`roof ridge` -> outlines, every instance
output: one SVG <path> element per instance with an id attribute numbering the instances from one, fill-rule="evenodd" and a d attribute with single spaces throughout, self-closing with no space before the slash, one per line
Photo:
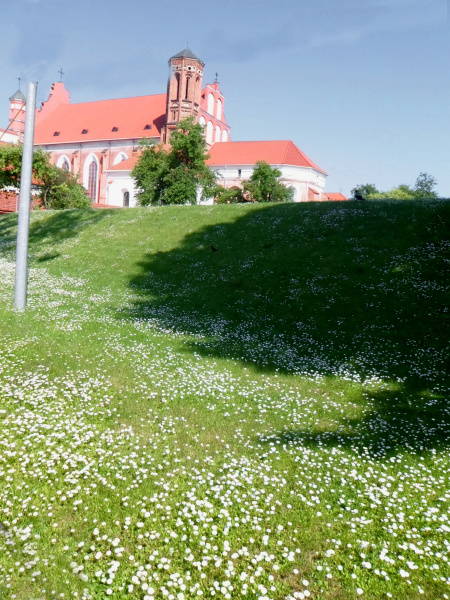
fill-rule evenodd
<path id="1" fill-rule="evenodd" d="M 322 172 L 325 174 L 327 173 L 313 161 L 297 146 L 292 142 L 291 142 L 294 146 L 297 151 L 308 164 L 309 164 L 310 168 L 313 168 Z"/>
<path id="2" fill-rule="evenodd" d="M 210 149 L 210 158 L 207 163 L 214 165 L 227 164 L 240 164 L 244 165 L 254 164 L 256 160 L 264 160 L 272 165 L 288 165 L 296 167 L 301 167 L 313 169 L 326 175 L 326 172 L 309 158 L 304 152 L 300 150 L 292 140 L 280 140 L 254 141 L 245 142 L 239 141 L 219 142 L 215 143 Z"/>
<path id="3" fill-rule="evenodd" d="M 162 93 L 158 94 L 148 94 L 140 96 L 130 96 L 118 98 L 112 98 L 99 100 L 95 100 L 82 102 L 78 102 L 62 105 L 65 106 L 79 106 L 85 104 L 93 104 L 98 103 L 109 102 L 134 99 L 147 98 L 159 96 L 166 96 L 166 93 Z"/>
<path id="4" fill-rule="evenodd" d="M 283 159 L 283 164 L 286 164 L 287 157 L 290 147 L 290 145 L 294 145 L 292 146 L 296 147 L 295 144 L 293 144 L 292 140 L 288 140 L 287 142 L 285 151 Z"/>
<path id="5" fill-rule="evenodd" d="M 287 143 L 291 140 L 232 140 L 234 141 L 220 142 L 214 142 L 217 143 L 231 144 L 244 143 L 258 144 L 265 143 L 263 144 L 272 143 Z"/>

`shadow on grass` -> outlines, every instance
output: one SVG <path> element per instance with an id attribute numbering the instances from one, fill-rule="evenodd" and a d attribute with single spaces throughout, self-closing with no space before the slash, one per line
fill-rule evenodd
<path id="1" fill-rule="evenodd" d="M 192 336 L 184 343 L 187 350 L 203 355 L 230 358 L 264 371 L 359 377 L 408 378 L 420 390 L 443 380 L 448 342 L 448 314 L 442 289 L 443 274 L 448 271 L 448 244 L 444 244 L 449 218 L 450 203 L 372 203 L 361 206 L 350 203 L 326 203 L 253 206 L 235 221 L 203 227 L 185 236 L 181 245 L 169 251 L 148 253 L 138 265 L 140 272 L 129 284 L 139 297 L 128 311 L 128 317 L 144 322 L 150 320 L 163 328 Z"/>
<path id="2" fill-rule="evenodd" d="M 61 253 L 55 252 L 50 252 L 40 256 L 37 260 L 38 263 L 47 263 L 59 257 Z"/>
<path id="3" fill-rule="evenodd" d="M 84 228 L 93 225 L 106 217 L 111 211 L 85 210 L 66 210 L 62 211 L 43 211 L 32 215 L 29 230 L 29 242 L 30 256 L 32 260 L 34 252 L 49 250 L 36 259 L 37 264 L 51 261 L 60 255 L 56 248 L 60 244 L 79 235 Z M 3 244 L 12 246 L 16 243 L 18 215 L 14 214 L 0 217 L 0 239 Z"/>
<path id="4" fill-rule="evenodd" d="M 284 446 L 300 446 L 310 448 L 323 448 L 338 447 L 344 449 L 352 448 L 360 453 L 378 459 L 396 455 L 400 451 L 421 454 L 433 449 L 438 451 L 448 448 L 450 437 L 450 408 L 448 400 L 443 394 L 422 392 L 404 383 L 397 392 L 384 391 L 371 392 L 369 401 L 370 411 L 363 417 L 344 418 L 333 426 L 316 427 L 314 430 L 288 429 L 271 435 L 261 441 L 267 444 L 275 443 Z"/>
<path id="5" fill-rule="evenodd" d="M 0 214 L 0 244 L 5 245 L 5 246 L 11 243 L 16 240 L 17 230 L 17 214 Z"/>
<path id="6" fill-rule="evenodd" d="M 49 245 L 52 250 L 40 258 L 40 260 L 50 260 L 56 257 L 57 252 L 53 248 L 59 244 L 64 242 L 79 235 L 85 227 L 90 227 L 105 218 L 111 212 L 106 210 L 97 211 L 98 210 L 74 210 L 54 211 L 44 212 L 40 214 L 38 219 L 33 220 L 30 224 L 30 248 L 35 248 L 39 247 L 42 249 Z"/>

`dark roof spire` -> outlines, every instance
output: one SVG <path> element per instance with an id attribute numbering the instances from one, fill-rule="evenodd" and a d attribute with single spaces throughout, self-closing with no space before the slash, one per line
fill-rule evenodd
<path id="1" fill-rule="evenodd" d="M 186 48 L 173 56 L 170 58 L 190 58 L 202 62 L 192 51 L 189 47 L 186 47 Z"/>
<path id="2" fill-rule="evenodd" d="M 9 99 L 10 101 L 19 100 L 25 102 L 26 102 L 26 99 L 24 95 L 19 88 Z"/>

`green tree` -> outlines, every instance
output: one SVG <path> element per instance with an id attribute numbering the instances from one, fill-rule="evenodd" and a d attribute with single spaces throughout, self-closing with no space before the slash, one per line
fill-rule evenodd
<path id="1" fill-rule="evenodd" d="M 381 193 L 379 192 L 374 184 L 360 184 L 362 185 L 358 185 L 353 189 L 352 190 L 352 196 L 354 199 L 354 195 L 357 189 L 358 190 L 359 190 L 362 195 L 366 200 L 368 199 L 372 199 Z"/>
<path id="2" fill-rule="evenodd" d="M 170 148 L 143 141 L 143 151 L 132 173 L 138 192 L 137 196 L 139 205 L 196 204 L 198 196 L 203 199 L 214 195 L 215 187 L 215 176 L 207 166 L 206 161 L 208 157 L 203 127 L 195 123 L 192 117 L 179 122 L 170 139 Z"/>
<path id="3" fill-rule="evenodd" d="M 245 198 L 249 201 L 258 202 L 280 202 L 291 201 L 293 197 L 293 190 L 287 187 L 280 181 L 281 173 L 280 169 L 272 168 L 266 161 L 258 161 L 255 166 L 253 173 L 249 180 L 244 182 L 243 186 Z"/>
<path id="4" fill-rule="evenodd" d="M 14 187 L 19 188 L 21 176 L 23 145 L 11 144 L 0 147 L 0 189 L 7 187 Z M 39 149 L 33 152 L 33 180 L 39 181 L 48 168 L 50 161 L 49 155 Z"/>
<path id="5" fill-rule="evenodd" d="M 33 154 L 33 186 L 40 192 L 39 196 L 45 208 L 61 209 L 70 208 L 90 208 L 91 203 L 83 187 L 77 181 L 77 177 L 57 167 L 50 162 L 50 155 L 38 148 Z M 13 144 L 0 147 L 0 189 L 7 187 L 20 187 L 23 147 L 22 145 Z"/>
<path id="6" fill-rule="evenodd" d="M 403 183 L 397 187 L 392 188 L 386 192 L 378 192 L 378 194 L 374 194 L 371 199 L 374 200 L 414 200 L 416 197 L 416 192 L 408 185 Z"/>
<path id="7" fill-rule="evenodd" d="M 378 196 L 382 199 L 384 198 L 388 199 L 405 200 L 413 200 L 416 196 L 415 191 L 409 186 L 405 184 L 402 184 L 397 187 L 382 193 Z"/>
<path id="8" fill-rule="evenodd" d="M 398 200 L 411 200 L 415 198 L 416 194 L 414 190 L 409 186 L 405 184 L 402 184 L 397 187 L 391 188 L 390 190 L 382 192 L 383 191 L 379 191 L 366 195 L 362 194 L 366 199 L 373 200 L 391 199 Z"/>
<path id="9" fill-rule="evenodd" d="M 438 196 L 434 189 L 437 184 L 437 180 L 432 176 L 425 172 L 421 172 L 417 178 L 415 184 L 414 188 L 415 194 L 418 198 L 437 198 Z"/>
<path id="10" fill-rule="evenodd" d="M 434 189 L 437 184 L 436 178 L 424 172 L 420 172 L 414 187 L 404 184 L 402 184 L 387 191 L 378 191 L 374 184 L 365 184 L 356 186 L 352 191 L 352 196 L 358 188 L 364 198 L 373 200 L 380 199 L 412 200 L 416 198 L 437 198 L 438 196 Z"/>

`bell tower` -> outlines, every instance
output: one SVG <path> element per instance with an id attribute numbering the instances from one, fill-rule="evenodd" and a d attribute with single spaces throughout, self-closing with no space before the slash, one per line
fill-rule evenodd
<path id="1" fill-rule="evenodd" d="M 169 65 L 170 71 L 167 92 L 166 119 L 166 124 L 164 130 L 163 142 L 168 143 L 170 139 L 170 135 L 180 121 L 188 117 L 194 117 L 194 121 L 198 122 L 201 101 L 202 81 L 204 64 L 188 47 L 186 49 L 171 57 L 169 61 Z"/>

